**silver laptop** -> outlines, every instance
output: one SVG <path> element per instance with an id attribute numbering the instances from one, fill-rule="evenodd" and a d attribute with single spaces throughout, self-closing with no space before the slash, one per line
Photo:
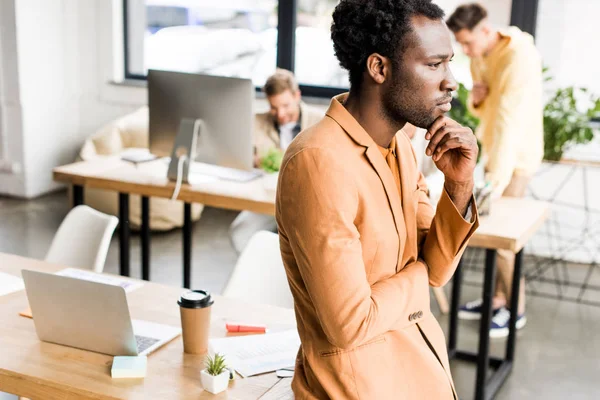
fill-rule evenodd
<path id="1" fill-rule="evenodd" d="M 38 337 L 44 341 L 116 356 L 124 356 L 147 355 L 181 334 L 181 328 L 144 321 L 131 320 L 128 307 L 125 291 L 122 287 L 23 269 L 22 274 Z"/>

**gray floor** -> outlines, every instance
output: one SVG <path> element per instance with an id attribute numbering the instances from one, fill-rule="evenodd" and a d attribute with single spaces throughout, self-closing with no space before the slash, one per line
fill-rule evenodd
<path id="1" fill-rule="evenodd" d="M 511 376 L 496 399 L 598 399 L 600 384 L 600 307 L 589 306 L 537 297 L 530 297 L 528 303 L 528 325 L 518 336 L 516 365 Z M 43 258 L 49 246 L 55 231 L 68 211 L 66 192 L 59 192 L 31 201 L 0 198 L 0 251 L 36 258 Z M 206 208 L 201 220 L 194 225 L 193 269 L 192 276 L 193 288 L 205 288 L 217 294 L 221 291 L 231 272 L 237 257 L 229 241 L 227 230 L 230 223 L 236 216 L 235 212 Z M 181 230 L 152 235 L 152 262 L 151 279 L 161 283 L 180 286 L 182 281 L 181 264 Z M 453 362 L 452 371 L 461 399 L 471 399 L 474 387 L 475 370 L 471 364 Z M 477 323 L 461 323 L 459 333 L 459 348 L 476 351 Z M 135 234 L 132 238 L 131 259 L 131 270 L 134 277 L 140 277 L 139 240 Z M 118 273 L 118 243 L 115 236 L 111 245 L 105 271 L 113 273 Z M 479 287 L 467 285 L 463 290 L 464 300 L 476 299 L 480 291 Z M 494 340 L 491 347 L 494 355 L 502 356 L 504 348 L 504 340 Z M 441 315 L 439 319 L 443 329 L 447 328 L 447 317 Z M 433 312 L 439 315 L 436 303 L 432 301 Z"/>

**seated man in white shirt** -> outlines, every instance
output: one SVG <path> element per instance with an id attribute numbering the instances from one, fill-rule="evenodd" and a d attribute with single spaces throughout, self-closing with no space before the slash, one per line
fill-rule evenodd
<path id="1" fill-rule="evenodd" d="M 256 115 L 254 129 L 255 167 L 260 167 L 262 158 L 266 156 L 271 149 L 278 149 L 284 152 L 296 136 L 303 130 L 318 122 L 324 116 L 324 111 L 313 108 L 305 104 L 301 99 L 301 91 L 293 73 L 283 69 L 278 69 L 275 74 L 268 78 L 263 88 L 270 110 Z M 230 228 L 230 235 L 233 245 L 238 253 L 241 252 L 253 234 L 260 230 L 276 231 L 276 223 L 274 217 L 248 212 L 241 212 L 233 222 Z"/>

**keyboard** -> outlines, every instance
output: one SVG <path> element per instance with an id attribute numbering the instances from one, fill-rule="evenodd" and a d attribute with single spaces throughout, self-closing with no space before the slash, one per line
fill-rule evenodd
<path id="1" fill-rule="evenodd" d="M 147 349 L 156 343 L 159 342 L 159 339 L 135 335 L 136 343 L 137 341 L 137 346 L 138 354 L 140 354 Z"/>
<path id="2" fill-rule="evenodd" d="M 198 174 L 216 177 L 220 179 L 238 182 L 247 182 L 262 176 L 262 172 L 255 170 L 249 171 L 230 168 L 209 164 L 197 162 L 192 162 L 189 170 L 191 174 Z"/>

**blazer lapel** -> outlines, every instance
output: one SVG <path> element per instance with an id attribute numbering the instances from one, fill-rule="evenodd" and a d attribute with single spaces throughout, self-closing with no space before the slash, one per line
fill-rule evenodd
<path id="1" fill-rule="evenodd" d="M 406 228 L 399 191 L 391 171 L 380 151 L 377 145 L 370 136 L 362 127 L 348 112 L 342 104 L 348 94 L 343 94 L 332 99 L 331 103 L 326 115 L 335 120 L 356 143 L 367 148 L 364 154 L 380 178 L 384 188 L 393 217 L 399 239 L 399 250 L 398 263 L 403 253 L 406 234 Z M 396 268 L 398 271 L 399 265 Z"/>
<path id="2" fill-rule="evenodd" d="M 371 164 L 379 176 L 383 184 L 388 200 L 394 219 L 399 238 L 402 238 L 406 236 L 406 227 L 404 217 L 402 211 L 402 205 L 399 191 L 389 166 L 375 143 L 374 142 L 373 146 L 369 146 L 366 150 L 365 154 Z M 402 254 L 402 249 L 400 249 L 400 254 Z"/>
<path id="3" fill-rule="evenodd" d="M 396 142 L 396 152 L 398 160 L 402 192 L 401 205 L 405 226 L 416 226 L 416 211 L 414 201 L 415 192 L 417 187 L 416 177 L 414 175 L 415 171 L 415 167 L 408 164 L 414 160 L 413 156 L 410 152 L 402 151 L 400 143 L 405 138 L 399 138 Z M 415 245 L 411 242 L 417 240 L 416 235 L 412 234 L 406 236 L 406 244 L 405 249 L 410 249 Z M 402 259 L 402 265 L 406 265 L 410 254 L 405 250 Z"/>

